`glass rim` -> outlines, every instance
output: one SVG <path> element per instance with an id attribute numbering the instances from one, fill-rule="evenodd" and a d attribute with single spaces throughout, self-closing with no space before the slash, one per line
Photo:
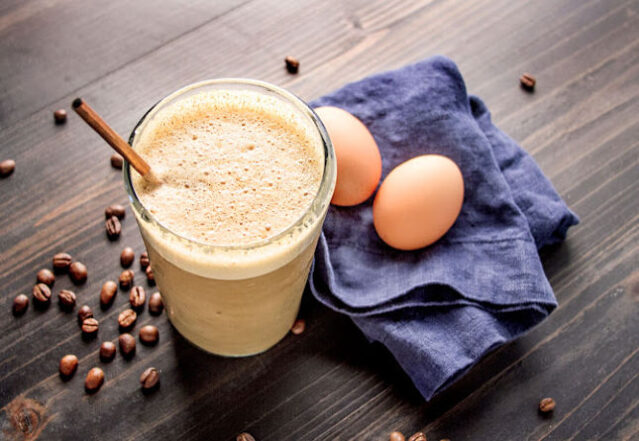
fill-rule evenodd
<path id="1" fill-rule="evenodd" d="M 298 227 L 303 225 L 309 213 L 313 212 L 316 204 L 325 194 L 330 186 L 334 186 L 336 173 L 334 150 L 327 131 L 317 114 L 307 103 L 295 94 L 280 87 L 267 82 L 253 79 L 225 77 L 225 78 L 210 79 L 192 83 L 178 89 L 161 99 L 148 109 L 132 129 L 128 141 L 132 147 L 139 128 L 164 104 L 189 91 L 203 87 L 219 85 L 239 86 L 243 85 L 266 90 L 285 100 L 312 122 L 314 128 L 319 132 L 323 149 L 324 160 L 321 180 L 312 201 L 301 215 L 284 230 L 273 236 L 240 245 L 212 244 L 196 240 L 176 232 L 158 220 L 141 202 L 135 190 L 131 180 L 131 167 L 129 162 L 124 158 L 123 171 L 123 178 L 126 192 L 133 208 L 142 219 L 150 222 L 156 226 L 163 232 L 167 233 L 195 246 L 212 250 L 225 250 L 234 251 L 251 250 L 267 246 L 285 237 Z M 326 202 L 330 202 L 330 195 Z"/>

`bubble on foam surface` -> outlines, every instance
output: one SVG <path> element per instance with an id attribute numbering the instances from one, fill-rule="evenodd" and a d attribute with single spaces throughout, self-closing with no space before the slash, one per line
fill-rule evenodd
<path id="1" fill-rule="evenodd" d="M 133 182 L 140 199 L 162 224 L 181 235 L 214 245 L 243 244 L 273 236 L 286 229 L 302 216 L 312 202 L 321 180 L 323 155 L 316 139 L 309 134 L 312 127 L 287 104 L 276 98 L 252 92 L 227 90 L 201 93 L 187 97 L 168 106 L 156 114 L 133 146 L 150 164 L 162 180 L 163 185 L 150 188 L 134 173 Z"/>

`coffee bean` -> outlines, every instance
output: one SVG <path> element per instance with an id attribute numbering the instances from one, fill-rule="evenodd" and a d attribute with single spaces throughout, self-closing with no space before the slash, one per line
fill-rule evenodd
<path id="1" fill-rule="evenodd" d="M 64 378 L 70 378 L 75 372 L 77 368 L 78 364 L 78 357 L 72 354 L 68 354 L 61 358 L 59 365 L 59 371 L 60 375 Z"/>
<path id="2" fill-rule="evenodd" d="M 120 237 L 121 231 L 121 224 L 119 220 L 116 216 L 112 216 L 107 220 L 105 222 L 106 233 L 109 240 L 115 240 Z"/>
<path id="3" fill-rule="evenodd" d="M 154 315 L 160 315 L 164 307 L 164 306 L 161 294 L 159 292 L 155 292 L 150 296 L 148 304 L 148 308 L 150 313 Z"/>
<path id="4" fill-rule="evenodd" d="M 61 358 L 59 365 L 59 372 L 61 377 L 66 380 L 71 378 L 75 372 L 77 368 L 78 364 L 78 357 L 72 354 L 68 354 Z"/>
<path id="5" fill-rule="evenodd" d="M 136 347 L 136 343 L 135 339 L 132 335 L 128 333 L 124 333 L 119 336 L 118 340 L 121 354 L 127 359 L 134 357 Z"/>
<path id="6" fill-rule="evenodd" d="M 540 401 L 539 406 L 539 410 L 543 413 L 548 413 L 554 410 L 556 405 L 556 404 L 553 398 L 544 398 Z"/>
<path id="7" fill-rule="evenodd" d="M 120 313 L 118 317 L 118 323 L 121 329 L 128 329 L 132 327 L 135 323 L 137 319 L 137 313 L 131 309 L 127 309 Z"/>
<path id="8" fill-rule="evenodd" d="M 112 304 L 117 292 L 117 284 L 112 281 L 108 281 L 103 284 L 101 289 L 100 296 L 100 304 L 104 309 Z"/>
<path id="9" fill-rule="evenodd" d="M 101 344 L 99 354 L 101 361 L 105 362 L 109 362 L 113 360 L 116 354 L 116 348 L 115 344 L 109 341 L 106 341 Z"/>
<path id="10" fill-rule="evenodd" d="M 287 56 L 285 59 L 285 63 L 287 71 L 292 74 L 294 74 L 298 73 L 300 63 L 297 59 L 291 56 Z"/>
<path id="11" fill-rule="evenodd" d="M 146 300 L 146 296 L 144 288 L 140 286 L 134 286 L 131 290 L 129 297 L 129 301 L 133 309 L 138 310 L 143 309 Z"/>
<path id="12" fill-rule="evenodd" d="M 97 391 L 102 385 L 104 381 L 104 372 L 99 368 L 95 367 L 88 371 L 85 381 L 85 388 L 87 392 L 92 393 Z"/>
<path id="13" fill-rule="evenodd" d="M 72 281 L 77 285 L 82 284 L 86 282 L 88 276 L 88 272 L 86 266 L 80 262 L 76 262 L 71 263 L 69 267 L 69 274 Z"/>
<path id="14" fill-rule="evenodd" d="M 110 158 L 111 166 L 114 168 L 118 169 L 122 169 L 123 165 L 123 158 L 120 154 L 114 153 Z"/>
<path id="15" fill-rule="evenodd" d="M 122 272 L 119 277 L 119 284 L 121 289 L 126 290 L 130 289 L 134 281 L 134 274 L 132 270 L 128 269 L 123 271 Z"/>
<path id="16" fill-rule="evenodd" d="M 126 213 L 125 208 L 123 205 L 117 204 L 112 204 L 105 209 L 105 218 L 108 219 L 114 216 L 118 217 L 120 220 L 124 218 Z"/>
<path id="17" fill-rule="evenodd" d="M 58 294 L 58 300 L 61 307 L 65 310 L 71 310 L 75 307 L 76 301 L 76 297 L 75 293 L 69 290 L 63 289 Z"/>
<path id="18" fill-rule="evenodd" d="M 25 313 L 28 307 L 29 301 L 28 297 L 24 294 L 20 294 L 14 298 L 12 310 L 14 315 L 17 316 L 21 315 Z"/>
<path id="19" fill-rule="evenodd" d="M 83 321 L 94 316 L 91 308 L 87 305 L 83 305 L 78 311 L 78 320 L 80 324 L 81 325 Z"/>
<path id="20" fill-rule="evenodd" d="M 141 386 L 144 391 L 150 391 L 154 389 L 159 385 L 160 375 L 158 370 L 153 367 L 149 367 L 141 374 L 140 379 Z"/>
<path id="21" fill-rule="evenodd" d="M 145 251 L 141 253 L 140 258 L 140 267 L 143 269 L 141 270 L 146 270 L 146 269 L 150 263 L 148 255 L 149 254 Z"/>
<path id="22" fill-rule="evenodd" d="M 158 342 L 159 336 L 159 331 L 157 327 L 152 325 L 146 325 L 141 328 L 139 332 L 139 337 L 141 342 L 146 345 L 150 346 L 154 345 Z"/>
<path id="23" fill-rule="evenodd" d="M 395 431 L 390 434 L 390 436 L 389 440 L 392 441 L 405 441 L 405 439 L 404 435 L 400 432 Z"/>
<path id="24" fill-rule="evenodd" d="M 256 441 L 254 437 L 250 434 L 245 432 L 240 434 L 236 437 L 236 441 Z"/>
<path id="25" fill-rule="evenodd" d="M 294 335 L 298 335 L 302 334 L 305 330 L 305 321 L 302 319 L 297 319 L 293 325 L 291 329 L 291 331 Z"/>
<path id="26" fill-rule="evenodd" d="M 528 73 L 524 73 L 520 78 L 520 83 L 522 88 L 528 91 L 532 92 L 534 89 L 536 84 L 536 80 L 535 77 Z"/>
<path id="27" fill-rule="evenodd" d="M 72 258 L 69 254 L 65 253 L 59 253 L 53 256 L 53 267 L 55 271 L 60 273 L 68 271 L 69 267 L 72 262 Z"/>
<path id="28" fill-rule="evenodd" d="M 93 318 L 86 318 L 82 323 L 82 324 L 81 328 L 83 333 L 87 336 L 94 336 L 97 334 L 99 327 L 99 323 L 97 319 Z"/>
<path id="29" fill-rule="evenodd" d="M 414 434 L 407 440 L 410 441 L 427 441 L 427 439 L 423 432 L 418 432 Z"/>
<path id="30" fill-rule="evenodd" d="M 67 118 L 67 114 L 66 110 L 62 109 L 57 109 L 59 110 L 54 111 L 54 120 L 56 124 L 63 124 L 66 122 Z"/>
<path id="31" fill-rule="evenodd" d="M 43 283 L 39 283 L 33 286 L 32 293 L 34 298 L 39 305 L 44 305 L 49 303 L 51 295 L 51 291 L 48 285 Z"/>
<path id="32" fill-rule="evenodd" d="M 154 271 L 153 273 L 152 265 L 149 264 L 146 269 L 145 271 L 147 279 L 147 281 L 150 286 L 154 286 L 155 284 Z"/>
<path id="33" fill-rule="evenodd" d="M 131 247 L 127 247 L 122 250 L 120 257 L 120 261 L 122 268 L 126 268 L 130 267 L 134 260 L 135 256 L 134 250 Z"/>
<path id="34" fill-rule="evenodd" d="M 0 178 L 4 178 L 7 177 L 13 173 L 16 164 L 14 160 L 10 159 L 7 159 L 0 162 Z"/>
<path id="35" fill-rule="evenodd" d="M 122 170 L 122 166 L 124 165 L 124 158 L 116 153 L 115 153 L 111 155 L 111 167 L 116 168 L 119 170 Z"/>
<path id="36" fill-rule="evenodd" d="M 53 272 L 48 269 L 41 269 L 37 274 L 37 280 L 39 283 L 43 283 L 49 286 L 50 287 L 54 285 L 55 279 Z"/>

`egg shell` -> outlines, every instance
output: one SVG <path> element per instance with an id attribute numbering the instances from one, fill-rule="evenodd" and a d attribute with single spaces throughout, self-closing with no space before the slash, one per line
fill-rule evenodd
<path id="1" fill-rule="evenodd" d="M 382 183 L 375 198 L 373 206 L 373 218 L 375 229 L 382 240 L 390 246 L 402 250 L 416 250 L 432 244 L 443 236 L 454 224 L 461 210 L 464 196 L 464 186 L 462 174 L 458 166 L 449 158 L 439 155 L 423 155 L 411 159 L 399 165 L 389 173 Z"/>
<path id="2" fill-rule="evenodd" d="M 336 158 L 337 172 L 336 184 L 331 203 L 340 206 L 351 206 L 359 204 L 368 199 L 374 192 L 379 182 L 382 171 L 382 161 L 378 146 L 370 132 L 362 122 L 350 113 L 337 107 L 326 106 L 314 109 L 326 128 L 334 148 Z"/>

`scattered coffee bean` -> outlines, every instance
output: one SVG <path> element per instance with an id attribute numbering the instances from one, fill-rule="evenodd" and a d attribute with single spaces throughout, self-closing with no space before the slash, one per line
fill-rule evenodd
<path id="1" fill-rule="evenodd" d="M 236 437 L 236 441 L 256 441 L 254 437 L 250 434 L 245 432 L 240 434 Z"/>
<path id="2" fill-rule="evenodd" d="M 72 377 L 76 370 L 78 365 L 78 357 L 72 354 L 68 354 L 61 358 L 59 365 L 59 371 L 60 375 L 64 378 L 68 378 Z"/>
<path id="3" fill-rule="evenodd" d="M 291 329 L 291 331 L 294 335 L 298 335 L 302 334 L 305 330 L 305 321 L 302 319 L 297 319 L 293 325 Z"/>
<path id="4" fill-rule="evenodd" d="M 298 72 L 300 63 L 297 59 L 291 56 L 287 56 L 285 59 L 285 63 L 287 71 L 292 74 L 297 74 Z"/>
<path id="5" fill-rule="evenodd" d="M 63 124 L 66 122 L 67 118 L 67 114 L 66 110 L 62 109 L 57 109 L 59 110 L 54 111 L 54 120 L 56 124 Z"/>
<path id="6" fill-rule="evenodd" d="M 427 439 L 424 433 L 420 432 L 418 432 L 414 434 L 407 440 L 410 441 L 427 441 Z"/>
<path id="7" fill-rule="evenodd" d="M 155 292 L 150 296 L 148 304 L 148 308 L 150 313 L 154 315 L 158 315 L 162 313 L 164 306 L 161 294 L 159 292 Z"/>
<path id="8" fill-rule="evenodd" d="M 146 300 L 146 296 L 144 288 L 140 286 L 134 286 L 131 290 L 129 296 L 129 301 L 131 305 L 134 310 L 138 310 L 143 309 Z"/>
<path id="9" fill-rule="evenodd" d="M 404 435 L 400 432 L 395 431 L 390 434 L 390 441 L 405 441 L 405 439 Z"/>
<path id="10" fill-rule="evenodd" d="M 37 274 L 37 280 L 39 283 L 43 283 L 49 286 L 50 287 L 54 285 L 55 279 L 53 272 L 48 269 L 41 269 Z"/>
<path id="11" fill-rule="evenodd" d="M 119 220 L 116 216 L 111 216 L 105 223 L 106 233 L 109 240 L 114 240 L 118 239 L 121 233 L 121 224 Z"/>
<path id="12" fill-rule="evenodd" d="M 137 313 L 131 309 L 127 309 L 120 313 L 118 317 L 118 323 L 121 329 L 128 329 L 132 327 L 135 323 L 137 319 Z"/>
<path id="13" fill-rule="evenodd" d="M 142 373 L 140 377 L 140 381 L 143 391 L 150 391 L 154 389 L 159 385 L 160 375 L 158 370 L 153 367 L 149 367 Z"/>
<path id="14" fill-rule="evenodd" d="M 32 293 L 34 298 L 38 304 L 43 305 L 48 304 L 50 300 L 51 295 L 51 291 L 48 285 L 43 283 L 39 283 L 33 286 Z"/>
<path id="15" fill-rule="evenodd" d="M 135 256 L 134 250 L 131 247 L 127 247 L 122 250 L 120 257 L 120 261 L 122 268 L 126 268 L 130 267 L 134 260 Z"/>
<path id="16" fill-rule="evenodd" d="M 520 78 L 520 82 L 521 86 L 524 90 L 530 91 L 530 92 L 534 90 L 536 84 L 536 80 L 535 77 L 528 73 L 524 73 Z"/>
<path id="17" fill-rule="evenodd" d="M 145 251 L 141 253 L 140 258 L 140 267 L 143 269 L 141 270 L 146 270 L 146 269 L 150 263 L 148 255 L 149 254 Z"/>
<path id="18" fill-rule="evenodd" d="M 119 277 L 119 284 L 121 289 L 126 290 L 130 289 L 133 284 L 134 280 L 134 274 L 132 270 L 128 269 L 123 271 L 122 272 Z"/>
<path id="19" fill-rule="evenodd" d="M 114 168 L 118 169 L 122 169 L 123 165 L 123 158 L 120 154 L 114 153 L 110 158 L 111 166 Z"/>
<path id="20" fill-rule="evenodd" d="M 150 346 L 154 345 L 158 342 L 159 336 L 159 331 L 157 327 L 152 325 L 146 325 L 141 328 L 139 332 L 139 337 L 141 342 L 146 345 Z"/>
<path id="21" fill-rule="evenodd" d="M 101 289 L 100 296 L 100 304 L 104 309 L 112 304 L 117 292 L 117 284 L 112 281 L 108 281 L 103 284 Z"/>
<path id="22" fill-rule="evenodd" d="M 100 358 L 102 362 L 109 362 L 113 360 L 116 354 L 116 348 L 115 344 L 109 341 L 106 341 L 101 344 L 99 354 Z"/>
<path id="23" fill-rule="evenodd" d="M 543 413 L 548 413 L 554 410 L 556 405 L 556 404 L 553 398 L 544 398 L 540 401 L 539 406 L 539 410 Z"/>
<path id="24" fill-rule="evenodd" d="M 14 160 L 10 159 L 8 159 L 1 162 L 0 163 L 0 178 L 4 178 L 7 177 L 13 173 L 16 164 Z"/>
<path id="25" fill-rule="evenodd" d="M 29 301 L 28 297 L 24 294 L 20 294 L 14 298 L 12 310 L 14 315 L 17 316 L 21 315 L 25 313 L 28 307 Z"/>
<path id="26" fill-rule="evenodd" d="M 123 205 L 117 204 L 112 204 L 105 209 L 105 218 L 108 219 L 112 217 L 112 216 L 116 216 L 120 220 L 124 218 L 126 213 L 125 208 Z"/>
<path id="27" fill-rule="evenodd" d="M 104 381 L 104 372 L 99 368 L 95 367 L 88 371 L 85 381 L 85 388 L 87 392 L 92 393 L 97 391 L 102 385 Z"/>
<path id="28" fill-rule="evenodd" d="M 71 263 L 69 267 L 69 274 L 72 281 L 77 285 L 82 284 L 86 282 L 88 276 L 88 272 L 86 266 L 80 262 L 76 262 Z"/>
<path id="29" fill-rule="evenodd" d="M 147 281 L 150 286 L 154 286 L 155 284 L 154 271 L 153 273 L 152 265 L 149 264 L 146 269 L 145 271 L 147 279 Z"/>
<path id="30" fill-rule="evenodd" d="M 63 289 L 58 294 L 58 300 L 60 305 L 63 309 L 68 311 L 72 310 L 75 306 L 76 302 L 76 297 L 75 293 L 69 290 Z"/>
<path id="31" fill-rule="evenodd" d="M 124 333 L 119 336 L 118 340 L 121 354 L 127 359 L 128 359 L 134 356 L 136 347 L 136 343 L 135 339 L 132 335 L 128 333 Z"/>
<path id="32" fill-rule="evenodd" d="M 68 271 L 69 267 L 72 262 L 72 258 L 69 254 L 65 253 L 59 253 L 53 256 L 53 267 L 55 271 L 60 273 Z"/>
<path id="33" fill-rule="evenodd" d="M 78 314 L 77 314 L 80 325 L 82 324 L 84 320 L 88 319 L 93 317 L 93 313 L 91 308 L 87 305 L 83 305 L 78 311 Z"/>
<path id="34" fill-rule="evenodd" d="M 82 331 L 86 336 L 90 336 L 92 337 L 96 335 L 98 331 L 99 327 L 99 323 L 97 319 L 93 318 L 87 318 L 82 322 L 82 326 L 81 327 Z"/>

